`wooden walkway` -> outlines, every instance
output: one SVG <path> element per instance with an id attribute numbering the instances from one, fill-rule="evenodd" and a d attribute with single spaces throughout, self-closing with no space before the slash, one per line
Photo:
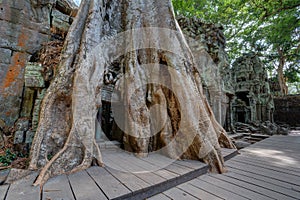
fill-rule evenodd
<path id="1" fill-rule="evenodd" d="M 223 199 L 234 200 L 242 200 L 246 199 L 261 200 L 275 199 L 282 200 L 289 200 L 300 199 L 300 136 L 273 136 L 240 151 L 241 154 L 225 162 L 229 172 L 224 174 L 207 174 L 194 179 L 148 199 L 151 200 L 167 200 L 172 199 L 177 200 L 192 199 L 217 200 Z"/>
<path id="2" fill-rule="evenodd" d="M 0 186 L 0 200 L 91 200 L 114 199 L 144 199 L 167 190 L 181 184 L 207 173 L 208 169 L 207 165 L 198 161 L 184 160 L 186 161 L 177 161 L 158 154 L 152 154 L 145 158 L 138 158 L 126 152 L 115 150 L 106 150 L 102 152 L 104 162 L 107 167 L 92 167 L 86 170 L 70 175 L 64 175 L 53 178 L 48 181 L 40 191 L 40 187 L 33 187 L 32 185 L 38 173 L 33 173 L 25 178 L 17 181 L 10 185 L 6 185 Z M 222 149 L 226 160 L 237 154 L 237 151 L 228 149 Z"/>
<path id="3" fill-rule="evenodd" d="M 172 199 L 176 200 L 187 199 L 221 200 L 219 199 L 240 200 L 249 199 L 260 200 L 277 199 L 279 200 L 300 199 L 300 136 L 273 136 L 240 151 L 242 154 L 232 157 L 237 153 L 227 149 L 222 149 L 226 159 L 226 165 L 229 172 L 224 174 L 213 174 L 207 173 L 208 166 L 202 163 L 195 161 L 175 161 L 163 156 L 154 154 L 144 158 L 137 158 L 130 154 L 113 150 L 107 151 L 103 151 L 103 158 L 106 164 L 106 168 L 93 167 L 75 174 L 58 176 L 49 180 L 42 189 L 31 186 L 37 174 L 33 173 L 25 178 L 17 181 L 10 185 L 6 185 L 0 186 L 0 200 L 79 200 L 124 199 L 142 199 L 157 200 Z"/>

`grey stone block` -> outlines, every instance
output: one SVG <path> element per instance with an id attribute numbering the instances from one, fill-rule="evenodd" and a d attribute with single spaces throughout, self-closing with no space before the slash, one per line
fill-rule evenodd
<path id="1" fill-rule="evenodd" d="M 15 133 L 14 140 L 14 144 L 18 144 L 23 143 L 24 139 L 24 131 L 16 131 Z"/>
<path id="2" fill-rule="evenodd" d="M 45 86 L 45 82 L 42 73 L 43 68 L 41 64 L 35 63 L 29 63 L 26 65 L 25 72 L 25 86 L 27 87 L 44 88 Z"/>
<path id="3" fill-rule="evenodd" d="M 0 48 L 0 62 L 4 64 L 9 64 L 11 60 L 11 56 L 12 52 L 10 49 Z"/>
<path id="4" fill-rule="evenodd" d="M 28 131 L 27 130 L 26 135 L 25 143 L 30 144 L 28 143 L 32 143 L 35 133 L 34 131 Z"/>
<path id="5" fill-rule="evenodd" d="M 19 119 L 16 123 L 16 130 L 19 131 L 27 131 L 29 128 L 29 120 L 25 119 Z"/>

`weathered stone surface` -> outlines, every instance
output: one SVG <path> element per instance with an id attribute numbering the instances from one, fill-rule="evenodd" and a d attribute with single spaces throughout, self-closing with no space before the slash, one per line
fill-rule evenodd
<path id="1" fill-rule="evenodd" d="M 10 63 L 11 53 L 12 55 L 12 50 L 3 48 L 0 48 L 0 61 L 4 64 L 8 64 Z"/>
<path id="2" fill-rule="evenodd" d="M 0 119 L 0 129 L 2 129 L 3 130 L 5 126 L 5 122 L 4 121 Z"/>
<path id="3" fill-rule="evenodd" d="M 16 130 L 21 131 L 27 131 L 29 128 L 29 120 L 27 119 L 19 119 L 16 123 Z"/>
<path id="4" fill-rule="evenodd" d="M 3 71 L 2 71 L 0 79 L 0 119 L 4 120 L 8 126 L 12 126 L 16 120 L 19 114 L 20 106 L 22 100 L 22 96 L 24 81 L 24 67 L 27 60 L 29 56 L 27 53 L 19 52 L 13 52 L 11 59 L 11 63 L 8 65 L 4 65 Z"/>
<path id="5" fill-rule="evenodd" d="M 46 87 L 45 86 L 45 82 L 42 74 L 43 68 L 41 64 L 37 63 L 28 63 L 25 68 L 25 87 L 42 88 Z"/>
<path id="6" fill-rule="evenodd" d="M 25 88 L 24 93 L 23 99 L 21 112 L 20 117 L 32 118 L 31 117 L 34 104 L 35 92 L 35 90 L 31 88 Z"/>
<path id="7" fill-rule="evenodd" d="M 14 144 L 18 144 L 23 143 L 24 139 L 24 131 L 16 131 L 15 133 L 14 140 Z"/>
<path id="8" fill-rule="evenodd" d="M 233 64 L 232 75 L 236 97 L 233 104 L 234 121 L 237 122 L 248 123 L 257 121 L 262 122 L 268 121 L 273 122 L 274 104 L 268 81 L 267 72 L 263 64 L 255 53 L 248 53 L 250 54 L 245 54 L 236 60 Z"/>
<path id="9" fill-rule="evenodd" d="M 0 130 L 0 149 L 4 147 L 5 143 L 4 136 L 4 134 L 1 128 Z"/>
<path id="10" fill-rule="evenodd" d="M 0 118 L 5 122 L 7 126 L 12 126 L 20 114 L 20 111 L 24 86 L 24 69 L 32 54 L 33 54 L 40 49 L 42 44 L 50 39 L 51 33 L 51 15 L 52 9 L 56 14 L 55 5 L 60 5 L 60 10 L 67 10 L 70 15 L 74 9 L 74 5 L 67 0 L 57 0 L 64 2 L 55 4 L 56 0 L 45 0 L 41 1 L 27 0 L 0 0 L 0 69 Z M 38 80 L 39 86 L 42 86 L 42 80 Z M 54 23 L 53 28 L 60 23 Z M 28 113 L 23 115 L 28 116 Z M 65 9 L 63 5 L 67 6 Z"/>
<path id="11" fill-rule="evenodd" d="M 47 89 L 41 89 L 43 90 L 38 90 L 37 93 L 37 97 L 34 104 L 34 108 L 32 116 L 32 130 L 36 130 L 38 126 L 39 118 L 41 103 L 44 97 L 46 90 Z"/>
<path id="12" fill-rule="evenodd" d="M 40 47 L 41 44 L 49 39 L 49 34 L 37 32 L 39 31 L 35 29 L 31 29 L 21 24 L 14 24 L 4 21 L 0 21 L 1 28 L 0 39 L 0 43 L 2 48 L 10 49 L 14 51 L 25 52 L 32 54 L 36 52 Z"/>
<path id="13" fill-rule="evenodd" d="M 265 122 L 260 125 L 260 130 L 261 128 L 262 133 L 269 135 L 273 135 L 277 134 L 278 127 L 274 124 L 271 124 L 273 123 L 266 121 L 268 122 Z"/>
<path id="14" fill-rule="evenodd" d="M 52 15 L 52 26 L 53 32 L 57 33 L 64 36 L 67 32 L 70 26 L 71 18 L 71 17 L 60 12 L 56 10 L 53 10 Z"/>
<path id="15" fill-rule="evenodd" d="M 27 144 L 31 144 L 33 140 L 35 133 L 35 131 L 27 131 L 26 134 L 25 143 Z"/>
<path id="16" fill-rule="evenodd" d="M 277 123 L 282 124 L 288 124 L 291 125 L 289 126 L 300 127 L 300 95 L 289 95 L 291 96 L 279 97 L 275 97 L 274 100 L 275 108 L 274 117 L 274 121 Z"/>
<path id="17" fill-rule="evenodd" d="M 32 54 L 40 48 L 41 43 L 46 42 L 50 36 L 46 35 L 50 33 L 49 19 L 50 7 L 32 8 L 31 4 L 29 0 L 17 0 L 13 1 L 9 0 L 2 0 L 0 3 L 0 46 L 1 58 L 0 63 L 1 67 L 0 80 L 0 119 L 4 120 L 7 126 L 12 126 L 16 120 L 18 118 L 21 106 L 24 82 L 24 67 L 30 56 Z"/>
<path id="18" fill-rule="evenodd" d="M 231 123 L 230 117 L 230 109 L 231 99 L 234 93 L 231 81 L 231 76 L 228 57 L 225 48 L 225 44 L 226 40 L 224 35 L 222 26 L 204 22 L 198 18 L 191 18 L 191 19 L 180 16 L 177 19 L 180 26 L 187 39 L 187 41 L 193 53 L 198 71 L 200 72 L 203 83 L 204 92 L 213 110 L 215 117 L 220 124 L 229 127 Z"/>

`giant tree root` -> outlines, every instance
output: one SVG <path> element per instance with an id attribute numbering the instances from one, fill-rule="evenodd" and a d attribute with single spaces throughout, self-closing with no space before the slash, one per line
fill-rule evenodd
<path id="1" fill-rule="evenodd" d="M 95 160 L 98 165 L 103 165 L 99 148 L 94 139 L 97 108 L 101 106 L 101 91 L 103 84 L 104 73 L 113 67 L 119 68 L 122 81 L 118 79 L 121 96 L 124 102 L 124 113 L 118 113 L 113 117 L 122 119 L 126 127 L 120 127 L 124 132 L 124 142 L 125 148 L 139 155 L 146 155 L 150 151 L 158 151 L 172 158 L 178 159 L 183 158 L 198 160 L 203 160 L 210 165 L 212 170 L 221 173 L 225 171 L 224 162 L 220 150 L 220 146 L 234 148 L 224 129 L 217 123 L 209 106 L 202 92 L 202 85 L 199 74 L 193 61 L 193 56 L 179 28 L 174 16 L 171 0 L 159 0 L 147 1 L 133 0 L 129 1 L 99 0 L 84 0 L 66 38 L 57 75 L 51 84 L 43 101 L 40 116 L 40 122 L 32 145 L 30 169 L 43 169 L 33 185 L 43 185 L 51 176 L 67 173 L 71 173 L 88 168 Z M 110 38 L 125 32 L 123 37 Z M 103 41 L 111 41 L 106 45 L 101 45 Z"/>

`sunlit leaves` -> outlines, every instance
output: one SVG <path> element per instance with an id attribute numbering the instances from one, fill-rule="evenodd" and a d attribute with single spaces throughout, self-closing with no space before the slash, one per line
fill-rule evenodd
<path id="1" fill-rule="evenodd" d="M 300 0 L 173 0 L 174 6 L 177 14 L 181 14 L 190 17 L 194 16 L 203 18 L 205 21 L 222 24 L 225 28 L 225 34 L 227 38 L 227 47 L 229 56 L 232 61 L 243 53 L 251 51 L 257 52 L 262 58 L 266 64 L 271 69 L 277 66 L 280 58 L 277 50 L 279 48 L 283 50 L 285 61 L 285 69 L 288 70 L 287 76 L 292 77 L 296 77 L 298 72 L 296 69 L 300 64 Z M 297 79 L 290 78 L 289 81 Z M 294 72 L 296 75 L 290 75 Z"/>

